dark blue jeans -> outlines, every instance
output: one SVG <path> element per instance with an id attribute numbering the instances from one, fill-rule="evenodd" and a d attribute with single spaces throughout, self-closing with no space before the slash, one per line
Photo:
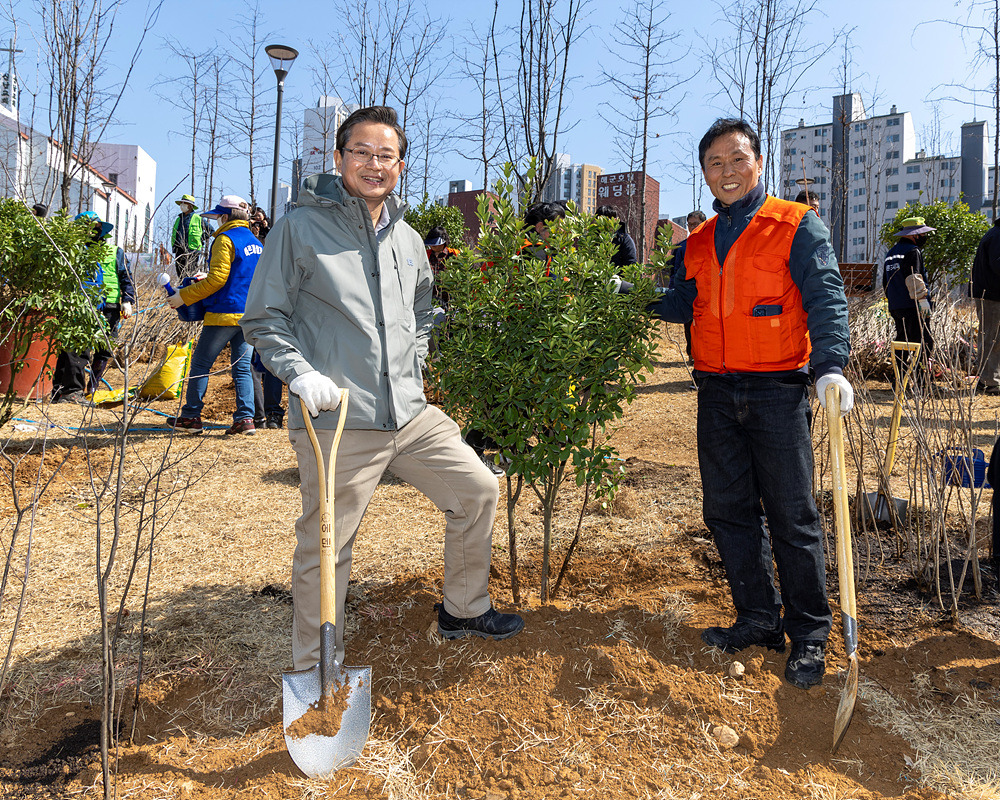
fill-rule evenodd
<path id="1" fill-rule="evenodd" d="M 699 374 L 697 433 L 705 522 L 713 535 L 724 564 L 738 618 L 773 630 L 781 623 L 781 608 L 784 604 L 784 628 L 793 642 L 808 639 L 826 640 L 831 629 L 832 617 L 826 595 L 823 539 L 812 491 L 813 458 L 809 428 L 810 412 L 808 386 L 804 378 L 777 379 L 750 375 L 710 375 Z M 781 592 L 775 588 L 772 557 L 777 566 Z M 762 504 L 767 527 L 761 515 Z"/>

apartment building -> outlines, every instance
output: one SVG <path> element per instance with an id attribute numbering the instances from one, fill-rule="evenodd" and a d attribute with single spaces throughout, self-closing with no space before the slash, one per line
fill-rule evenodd
<path id="1" fill-rule="evenodd" d="M 601 167 L 588 164 L 571 164 L 571 157 L 567 154 L 555 154 L 552 172 L 543 189 L 541 197 L 545 201 L 572 200 L 583 213 L 594 213 L 598 204 L 597 199 L 598 178 L 604 172 Z"/>
<path id="2" fill-rule="evenodd" d="M 961 196 L 974 210 L 984 207 L 986 178 L 985 157 L 986 123 L 977 121 L 962 124 L 960 153 L 947 155 L 917 151 L 913 116 L 892 106 L 887 114 L 869 116 L 858 93 L 834 96 L 831 121 L 808 126 L 802 119 L 797 127 L 782 131 L 779 196 L 793 200 L 805 186 L 820 199 L 820 216 L 830 229 L 838 259 L 848 262 L 879 261 L 886 250 L 877 238 L 881 226 L 909 202 L 957 201 Z"/>

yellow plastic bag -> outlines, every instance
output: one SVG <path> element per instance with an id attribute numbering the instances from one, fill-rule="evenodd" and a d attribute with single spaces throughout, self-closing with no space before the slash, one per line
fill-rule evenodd
<path id="1" fill-rule="evenodd" d="M 139 389 L 139 396 L 148 399 L 177 399 L 181 394 L 183 383 L 188 374 L 192 353 L 193 341 L 180 345 L 168 345 L 166 358 L 163 364 Z"/>

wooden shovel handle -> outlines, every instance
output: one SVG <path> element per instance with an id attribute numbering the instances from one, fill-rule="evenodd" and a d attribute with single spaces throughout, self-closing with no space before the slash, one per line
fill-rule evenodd
<path id="1" fill-rule="evenodd" d="M 846 460 L 840 404 L 840 389 L 832 384 L 826 391 L 826 409 L 829 428 L 836 531 L 836 548 L 843 630 L 848 659 L 856 653 L 858 642 L 856 599 L 854 579 L 853 554 L 846 477 Z"/>
<path id="2" fill-rule="evenodd" d="M 336 626 L 336 570 L 339 548 L 336 544 L 335 517 L 335 469 L 337 454 L 345 424 L 349 390 L 344 388 L 341 393 L 340 409 L 328 466 L 324 462 L 323 454 L 308 410 L 300 401 L 301 411 L 317 462 L 320 518 L 320 626 L 329 623 Z"/>
<path id="3" fill-rule="evenodd" d="M 921 343 L 915 342 L 893 341 L 892 346 L 893 353 L 892 364 L 895 377 L 895 394 L 886 453 L 883 469 L 887 486 L 894 462 L 897 444 L 899 427 L 901 419 L 903 398 L 908 382 L 918 363 L 921 351 Z M 910 351 L 912 355 L 905 371 L 900 378 L 896 355 L 896 351 Z"/>

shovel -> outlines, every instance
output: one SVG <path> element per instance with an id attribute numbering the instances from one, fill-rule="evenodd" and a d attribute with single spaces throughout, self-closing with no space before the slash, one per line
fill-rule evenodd
<path id="1" fill-rule="evenodd" d="M 836 752 L 844 737 L 851 721 L 856 703 L 858 687 L 858 664 L 857 657 L 858 635 L 851 532 L 846 481 L 846 462 L 840 406 L 840 389 L 835 386 L 829 386 L 826 393 L 826 407 L 830 438 L 831 460 L 833 479 L 836 537 L 836 546 L 842 623 L 845 648 L 849 663 L 847 681 L 842 692 L 835 719 L 833 752 Z"/>
<path id="2" fill-rule="evenodd" d="M 910 378 L 919 360 L 921 348 L 920 342 L 892 341 L 892 362 L 896 388 L 886 453 L 882 470 L 879 477 L 879 491 L 872 493 L 866 493 L 864 509 L 867 517 L 877 522 L 901 525 L 905 523 L 908 504 L 907 500 L 892 497 L 889 485 L 889 478 L 894 462 L 902 411 L 903 396 Z M 904 350 L 912 353 L 904 373 L 900 376 L 896 353 Z"/>
<path id="3" fill-rule="evenodd" d="M 286 672 L 282 675 L 284 732 L 287 749 L 297 767 L 310 778 L 323 779 L 356 761 L 369 735 L 371 720 L 371 667 L 343 667 L 336 661 L 336 568 L 337 552 L 334 522 L 334 489 L 336 457 L 346 418 L 348 391 L 344 390 L 341 395 L 340 412 L 331 452 L 329 469 L 324 464 L 323 455 L 308 410 L 302 405 L 302 414 L 316 456 L 319 480 L 319 506 L 321 518 L 320 551 L 320 663 L 309 669 Z"/>

